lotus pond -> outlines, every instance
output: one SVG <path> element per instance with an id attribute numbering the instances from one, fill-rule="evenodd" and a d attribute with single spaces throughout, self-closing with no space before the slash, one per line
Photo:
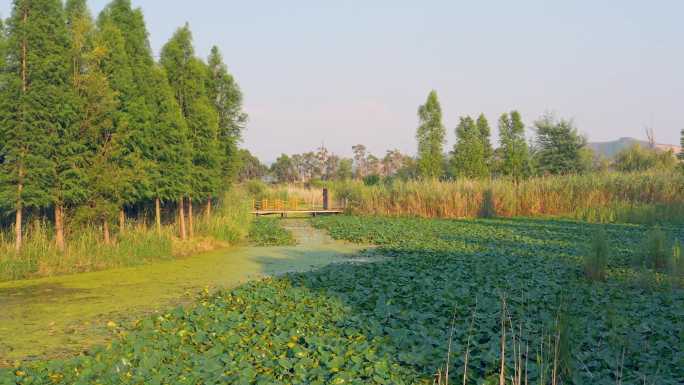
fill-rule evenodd
<path id="1" fill-rule="evenodd" d="M 20 365 L 0 375 L 0 384 L 92 384 L 423 384 L 433 384 L 435 372 L 449 368 L 451 382 L 470 384 L 498 384 L 501 376 L 502 341 L 505 383 L 551 383 L 554 376 L 563 384 L 678 384 L 684 379 L 684 292 L 658 272 L 633 270 L 629 264 L 646 230 L 644 226 L 606 225 L 611 250 L 606 281 L 595 282 L 585 279 L 581 263 L 590 235 L 601 226 L 569 221 L 515 219 L 454 221 L 440 220 L 333 217 L 313 220 L 315 226 L 328 230 L 334 238 L 379 245 L 366 253 L 385 257 L 377 261 L 335 264 L 313 271 L 252 282 L 231 290 L 202 294 L 193 306 L 180 308 L 112 330 L 119 336 L 114 342 L 71 360 Z M 669 239 L 684 238 L 682 227 L 665 227 Z"/>

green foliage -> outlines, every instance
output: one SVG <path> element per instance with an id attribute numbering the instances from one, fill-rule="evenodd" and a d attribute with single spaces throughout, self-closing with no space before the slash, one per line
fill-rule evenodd
<path id="1" fill-rule="evenodd" d="M 453 150 L 453 156 L 451 160 L 451 174 L 456 177 L 461 177 L 473 179 L 486 178 L 489 174 L 489 170 L 487 162 L 487 152 L 490 150 L 485 147 L 489 140 L 484 138 L 481 130 L 488 129 L 480 126 L 482 117 L 478 119 L 478 125 L 472 118 L 468 116 L 460 118 L 460 122 L 456 129 L 456 143 Z"/>
<path id="2" fill-rule="evenodd" d="M 442 122 L 442 112 L 436 91 L 432 90 L 430 93 L 425 104 L 419 107 L 418 114 L 420 121 L 420 125 L 417 131 L 418 149 L 418 168 L 421 176 L 425 178 L 438 178 L 442 176 L 443 172 L 443 148 L 445 140 L 446 132 Z"/>
<path id="3" fill-rule="evenodd" d="M 493 218 L 497 216 L 496 207 L 496 203 L 494 197 L 494 193 L 492 189 L 488 189 L 483 192 L 482 202 L 479 214 L 479 217 L 484 218 Z"/>
<path id="4" fill-rule="evenodd" d="M 128 230 L 123 234 L 118 234 L 114 245 L 104 245 L 101 240 L 101 224 L 79 225 L 79 232 L 67 232 L 67 249 L 63 252 L 59 251 L 52 240 L 54 233 L 49 223 L 37 218 L 28 222 L 26 242 L 21 252 L 17 253 L 11 243 L 11 234 L 0 230 L 0 282 L 4 281 L 78 273 L 130 266 L 135 266 L 186 255 L 193 252 L 206 251 L 208 247 L 219 247 L 225 242 L 235 246 L 245 240 L 252 221 L 250 210 L 251 203 L 243 191 L 232 188 L 222 196 L 211 218 L 201 218 L 196 225 L 197 241 L 181 245 L 175 238 L 176 230 L 174 225 L 164 225 L 160 234 L 144 225 L 142 221 L 131 223 Z M 73 220 L 79 220 L 78 213 Z"/>
<path id="5" fill-rule="evenodd" d="M 370 174 L 372 175 L 368 175 L 363 178 L 363 182 L 365 186 L 374 186 L 379 184 L 381 180 L 380 176 L 376 174 Z"/>
<path id="6" fill-rule="evenodd" d="M 439 220 L 328 217 L 315 219 L 315 225 L 329 229 L 333 237 L 379 245 L 371 254 L 386 257 L 369 263 L 334 264 L 320 270 L 247 284 L 234 290 L 202 295 L 192 307 L 180 308 L 135 322 L 108 347 L 95 348 L 87 355 L 65 361 L 27 364 L 7 374 L 12 382 L 37 384 L 50 383 L 53 374 L 59 383 L 97 382 L 107 384 L 126 382 L 155 383 L 295 383 L 432 384 L 433 376 L 447 355 L 449 334 L 454 319 L 450 374 L 452 383 L 462 380 L 467 340 L 469 344 L 468 369 L 470 382 L 475 383 L 499 375 L 503 293 L 507 297 L 506 316 L 514 330 L 523 330 L 519 340 L 506 339 L 506 366 L 509 374 L 515 366 L 513 348 L 517 341 L 533 358 L 528 361 L 530 383 L 538 383 L 542 372 L 549 378 L 553 365 L 558 335 L 558 359 L 563 372 L 560 383 L 613 384 L 618 359 L 624 353 L 624 383 L 676 383 L 684 374 L 679 361 L 682 352 L 680 331 L 684 326 L 684 319 L 677 316 L 684 305 L 684 291 L 644 290 L 624 283 L 629 277 L 628 259 L 636 246 L 640 227 L 611 225 L 605 229 L 615 252 L 611 254 L 605 283 L 589 283 L 582 275 L 583 241 L 602 226 L 560 221 L 506 220 L 445 221 Z M 17 379 L 17 370 L 25 373 Z"/>
<path id="7" fill-rule="evenodd" d="M 535 122 L 537 151 L 535 155 L 537 158 L 538 173 L 543 174 L 566 174 L 577 173 L 583 171 L 582 154 L 582 150 L 586 145 L 586 139 L 580 135 L 578 133 L 572 122 L 564 119 L 558 121 L 550 114 Z"/>
<path id="8" fill-rule="evenodd" d="M 509 114 L 504 114 L 500 117 L 499 122 L 500 148 L 498 149 L 499 167 L 499 172 L 503 175 L 512 177 L 517 181 L 529 175 L 530 169 L 529 148 L 525 136 L 525 128 L 520 115 L 517 111 L 513 111 Z"/>
<path id="9" fill-rule="evenodd" d="M 654 226 L 645 233 L 645 236 L 640 248 L 640 253 L 636 254 L 635 265 L 639 267 L 644 267 L 652 269 L 662 269 L 666 268 L 671 257 L 671 253 L 672 249 L 667 238 L 667 234 L 662 230 L 660 226 Z"/>
<path id="10" fill-rule="evenodd" d="M 247 115 L 242 109 L 242 92 L 233 77 L 228 71 L 218 47 L 213 46 L 208 61 L 208 72 L 207 85 L 208 97 L 213 103 L 218 115 L 218 137 L 221 154 L 220 162 L 224 181 L 229 182 L 236 176 L 239 166 L 239 160 L 237 156 L 238 147 L 247 119 Z"/>
<path id="11" fill-rule="evenodd" d="M 169 85 L 163 68 L 156 66 L 152 72 L 152 79 L 156 90 L 152 102 L 157 112 L 154 127 L 154 140 L 148 149 L 150 158 L 153 162 L 150 168 L 149 178 L 150 188 L 155 198 L 159 198 L 163 201 L 175 201 L 180 196 L 189 190 L 187 172 L 190 167 L 190 149 L 188 143 L 188 128 L 175 98 L 173 89 Z"/>
<path id="12" fill-rule="evenodd" d="M 336 179 L 344 181 L 353 179 L 353 159 L 341 159 L 338 166 Z"/>
<path id="13" fill-rule="evenodd" d="M 262 163 L 257 157 L 253 155 L 246 149 L 240 149 L 238 152 L 239 160 L 240 168 L 239 166 L 238 179 L 241 181 L 247 181 L 255 179 L 259 179 L 266 175 L 268 171 L 268 167 Z"/>
<path id="14" fill-rule="evenodd" d="M 50 186 L 58 167 L 57 152 L 66 150 L 54 145 L 60 134 L 68 129 L 72 110 L 67 85 L 69 73 L 66 64 L 68 40 L 63 9 L 60 0 L 15 0 L 12 15 L 8 21 L 7 63 L 4 79 L 5 85 L 1 90 L 0 101 L 0 157 L 3 161 L 0 165 L 0 206 L 13 211 L 28 207 L 43 207 L 52 202 Z"/>
<path id="15" fill-rule="evenodd" d="M 635 144 L 630 147 L 621 151 L 616 155 L 612 166 L 617 170 L 623 172 L 635 172 L 651 170 L 663 170 L 665 171 L 674 169 L 677 164 L 676 156 L 670 151 L 661 151 L 654 149 L 645 148 L 638 144 Z"/>
<path id="16" fill-rule="evenodd" d="M 219 116 L 214 105 L 210 99 L 206 83 L 209 67 L 195 56 L 191 33 L 188 24 L 178 30 L 162 49 L 160 61 L 165 69 L 188 128 L 192 164 L 188 172 L 190 184 L 190 190 L 186 193 L 196 198 L 205 199 L 215 196 L 221 188 L 222 151 L 219 141 Z"/>
<path id="17" fill-rule="evenodd" d="M 268 218 L 263 217 L 255 219 L 252 224 L 249 233 L 249 240 L 253 245 L 260 246 L 284 246 L 297 244 L 292 232 L 291 232 L 281 226 L 282 220 L 275 218 Z"/>
<path id="18" fill-rule="evenodd" d="M 285 154 L 281 154 L 276 160 L 274 164 L 271 167 L 270 172 L 276 179 L 280 183 L 291 183 L 296 181 L 297 177 L 295 167 L 292 160 L 289 156 Z"/>
<path id="19" fill-rule="evenodd" d="M 606 271 L 608 262 L 611 258 L 610 251 L 610 247 L 607 232 L 602 228 L 591 235 L 591 243 L 586 255 L 584 257 L 584 270 L 586 275 L 589 279 L 603 281 L 606 277 Z"/>
<path id="20" fill-rule="evenodd" d="M 486 164 L 490 173 L 492 169 L 493 163 L 494 150 L 491 143 L 491 129 L 488 121 L 484 114 L 480 114 L 477 119 L 476 124 L 483 144 L 485 164 Z"/>

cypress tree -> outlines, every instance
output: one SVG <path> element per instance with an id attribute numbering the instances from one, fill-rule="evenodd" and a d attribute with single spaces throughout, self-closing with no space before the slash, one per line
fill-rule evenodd
<path id="1" fill-rule="evenodd" d="M 500 149 L 499 147 L 500 159 L 500 172 L 504 175 L 513 177 L 517 181 L 529 175 L 529 148 L 525 136 L 525 127 L 520 115 L 517 111 L 513 111 L 509 114 L 503 113 L 499 120 Z"/>
<path id="2" fill-rule="evenodd" d="M 239 164 L 238 144 L 241 139 L 244 126 L 247 120 L 247 116 L 242 109 L 242 94 L 240 89 L 233 77 L 228 71 L 218 47 L 214 46 L 208 59 L 208 70 L 207 88 L 209 96 L 218 114 L 218 135 L 221 154 L 221 170 L 223 182 L 226 186 L 235 178 Z M 207 199 L 207 215 L 211 209 L 211 199 Z"/>
<path id="3" fill-rule="evenodd" d="M 133 9 L 130 0 L 114 0 L 102 11 L 98 18 L 98 24 L 101 30 L 109 30 L 118 29 L 123 45 L 116 48 L 124 51 L 116 54 L 119 62 L 113 65 L 112 86 L 119 96 L 120 108 L 115 124 L 116 129 L 121 135 L 121 150 L 119 162 L 135 171 L 129 180 L 122 184 L 122 205 L 131 205 L 142 200 L 153 198 L 154 194 L 150 185 L 150 174 L 155 166 L 152 152 L 155 130 L 154 125 L 157 120 L 155 106 L 154 61 L 142 10 L 138 8 Z M 123 229 L 124 221 L 123 207 L 120 207 L 120 228 Z"/>
<path id="4" fill-rule="evenodd" d="M 443 171 L 443 160 L 444 162 L 443 148 L 446 133 L 442 121 L 442 113 L 441 108 L 436 91 L 432 90 L 430 93 L 425 104 L 419 107 L 418 114 L 420 121 L 420 125 L 417 131 L 418 149 L 418 164 L 421 176 L 427 178 L 437 178 L 441 176 Z"/>
<path id="5" fill-rule="evenodd" d="M 480 129 L 473 119 L 469 116 L 460 118 L 460 122 L 456 130 L 457 141 L 454 147 L 452 162 L 452 175 L 469 178 L 485 178 L 488 174 L 488 170 L 485 158 L 485 148 Z"/>
<path id="6" fill-rule="evenodd" d="M 129 190 L 138 173 L 132 166 L 134 157 L 126 149 L 125 144 L 132 133 L 129 129 L 129 112 L 120 107 L 122 95 L 127 95 L 133 84 L 132 73 L 125 48 L 125 40 L 120 30 L 110 22 L 99 23 L 97 30 L 92 31 L 81 50 L 72 49 L 74 59 L 73 66 L 78 69 L 75 73 L 73 85 L 78 95 L 80 112 L 78 122 L 78 130 L 86 147 L 85 166 L 82 171 L 85 175 L 83 180 L 87 187 L 83 203 L 76 211 L 76 220 L 93 222 L 102 226 L 103 236 L 105 243 L 110 243 L 110 223 L 125 200 L 125 192 Z M 77 1 L 66 4 L 70 15 L 83 15 L 84 3 Z"/>
<path id="7" fill-rule="evenodd" d="M 53 165 L 53 173 L 49 183 L 51 191 L 54 212 L 55 234 L 55 242 L 58 249 L 63 252 L 65 248 L 64 221 L 65 205 L 73 206 L 82 202 L 87 195 L 86 190 L 85 159 L 87 155 L 85 138 L 81 130 L 89 107 L 82 96 L 80 88 L 86 74 L 88 66 L 88 54 L 91 49 L 91 41 L 94 30 L 92 20 L 84 0 L 68 0 L 66 6 L 67 46 L 65 50 L 65 58 L 66 68 L 64 72 L 65 84 L 63 98 L 65 105 L 64 111 L 69 112 L 59 130 L 54 132 L 50 140 L 54 145 L 51 158 Z"/>
<path id="8" fill-rule="evenodd" d="M 50 182 L 55 170 L 53 149 L 56 145 L 50 141 L 64 129 L 70 113 L 69 98 L 65 97 L 68 75 L 66 61 L 67 33 L 61 0 L 14 0 L 12 15 L 9 22 L 6 88 L 2 90 L 0 110 L 0 158 L 4 159 L 0 172 L 0 202 L 15 213 L 15 246 L 18 252 L 22 245 L 22 225 L 24 209 L 30 207 L 47 207 L 53 199 Z"/>
<path id="9" fill-rule="evenodd" d="M 167 72 L 170 84 L 174 91 L 183 116 L 188 127 L 190 149 L 192 164 L 188 171 L 190 186 L 188 193 L 188 224 L 189 236 L 193 236 L 193 198 L 205 199 L 216 195 L 220 188 L 221 180 L 221 150 L 218 139 L 219 116 L 209 96 L 206 85 L 208 67 L 195 56 L 191 32 L 187 24 L 176 32 L 169 42 L 163 47 L 161 55 L 161 63 Z"/>
<path id="10" fill-rule="evenodd" d="M 172 201 L 189 190 L 187 172 L 190 166 L 190 155 L 187 140 L 187 127 L 179 106 L 174 96 L 173 90 L 169 85 L 166 73 L 161 66 L 155 66 L 153 73 L 153 81 L 155 85 L 156 92 L 153 100 L 157 114 L 154 126 L 154 139 L 151 154 L 154 160 L 154 165 L 150 174 L 150 183 L 155 202 L 155 220 L 157 231 L 161 232 L 161 217 L 160 208 L 162 202 Z"/>

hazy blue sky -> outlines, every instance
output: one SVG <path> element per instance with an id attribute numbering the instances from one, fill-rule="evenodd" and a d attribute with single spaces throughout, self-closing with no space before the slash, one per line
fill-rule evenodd
<path id="1" fill-rule="evenodd" d="M 245 106 L 251 117 L 244 145 L 264 160 L 271 161 L 279 154 L 311 150 L 323 143 L 337 153 L 350 154 L 352 144 L 363 143 L 379 156 L 391 147 L 415 153 L 416 110 L 432 88 L 439 92 L 451 144 L 459 115 L 485 113 L 494 126 L 499 113 L 513 109 L 520 109 L 528 126 L 547 110 L 575 120 L 578 128 L 592 140 L 611 140 L 623 136 L 644 137 L 644 126 L 653 125 L 659 142 L 678 143 L 684 120 L 684 1 L 577 0 L 569 1 L 529 0 L 507 1 L 305 1 L 133 0 L 134 5 L 143 7 L 156 53 L 177 27 L 188 21 L 192 26 L 198 53 L 204 57 L 213 43 L 219 45 L 245 94 Z M 0 14 L 9 16 L 10 0 L 1 0 Z M 90 0 L 93 11 L 98 13 L 107 0 Z"/>

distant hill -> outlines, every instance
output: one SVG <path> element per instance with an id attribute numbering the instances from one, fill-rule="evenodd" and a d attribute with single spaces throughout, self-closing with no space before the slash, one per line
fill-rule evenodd
<path id="1" fill-rule="evenodd" d="M 597 154 L 603 155 L 604 157 L 611 158 L 624 149 L 636 144 L 647 148 L 650 144 L 646 141 L 625 137 L 614 141 L 602 142 L 591 142 L 587 145 Z M 660 150 L 666 151 L 671 149 L 676 155 L 682 150 L 678 146 L 666 144 L 656 144 L 656 148 Z"/>

